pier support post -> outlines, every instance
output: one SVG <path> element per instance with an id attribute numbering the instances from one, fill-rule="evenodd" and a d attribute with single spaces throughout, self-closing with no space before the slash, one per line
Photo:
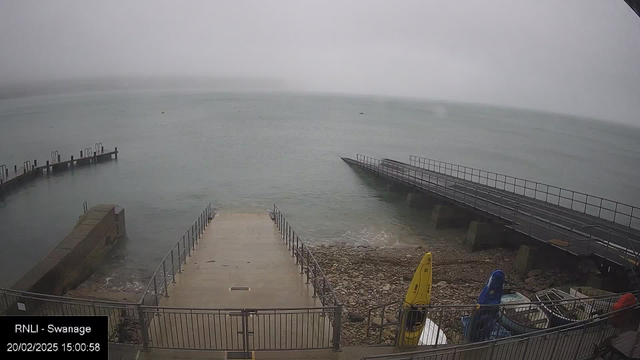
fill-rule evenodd
<path id="1" fill-rule="evenodd" d="M 118 149 L 119 148 L 115 147 L 115 153 L 114 151 L 115 155 L 115 159 L 119 158 L 118 157 Z"/>
<path id="2" fill-rule="evenodd" d="M 535 268 L 538 255 L 538 248 L 525 245 L 521 245 L 517 254 L 514 266 L 519 273 L 524 274 Z"/>
<path id="3" fill-rule="evenodd" d="M 463 243 L 469 247 L 471 251 L 476 251 L 496 247 L 505 240 L 505 230 L 503 225 L 494 223 L 488 223 L 477 221 L 471 221 Z"/>
<path id="4" fill-rule="evenodd" d="M 395 181 L 391 184 L 387 186 L 387 191 L 393 193 L 406 193 L 414 191 L 411 187 L 402 183 L 396 182 Z"/>
<path id="5" fill-rule="evenodd" d="M 436 200 L 433 196 L 429 194 L 417 193 L 409 193 L 406 200 L 407 204 L 410 208 L 422 209 L 426 209 L 432 207 Z"/>
<path id="6" fill-rule="evenodd" d="M 465 209 L 459 207 L 442 205 L 436 205 L 431 216 L 431 221 L 437 229 L 442 228 L 454 228 L 467 227 L 472 218 L 470 212 Z"/>

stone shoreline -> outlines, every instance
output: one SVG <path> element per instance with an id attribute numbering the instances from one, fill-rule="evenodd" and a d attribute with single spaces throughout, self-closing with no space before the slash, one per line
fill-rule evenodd
<path id="1" fill-rule="evenodd" d="M 433 257 L 433 282 L 431 303 L 441 305 L 466 304 L 475 304 L 479 294 L 492 271 L 498 269 L 505 273 L 505 288 L 517 290 L 528 296 L 532 296 L 534 292 L 550 287 L 567 285 L 576 283 L 588 274 L 597 271 L 591 266 L 577 266 L 573 263 L 570 269 L 560 267 L 546 266 L 531 271 L 525 276 L 518 274 L 513 265 L 517 251 L 503 248 L 490 249 L 476 252 L 460 250 L 448 243 L 419 246 L 370 247 L 366 246 L 331 245 L 314 246 L 312 251 L 334 289 L 337 297 L 343 305 L 343 325 L 342 342 L 344 346 L 371 344 L 377 341 L 366 336 L 367 314 L 371 307 L 402 300 L 410 283 L 415 269 L 426 252 L 431 252 Z M 392 335 L 389 330 L 384 337 L 387 341 L 391 341 Z M 398 321 L 392 316 L 387 316 L 385 322 Z"/>

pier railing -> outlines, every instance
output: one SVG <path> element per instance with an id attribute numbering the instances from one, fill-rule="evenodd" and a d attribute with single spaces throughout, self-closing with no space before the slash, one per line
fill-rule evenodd
<path id="1" fill-rule="evenodd" d="M 531 302 L 514 304 L 486 305 L 428 305 L 414 308 L 414 311 L 420 311 L 428 325 L 430 336 L 425 337 L 425 344 L 436 347 L 444 345 L 455 345 L 486 340 L 490 338 L 499 338 L 531 332 L 550 327 L 555 327 L 600 315 L 613 311 L 613 306 L 623 294 L 619 293 L 593 297 Z M 369 344 L 380 344 L 392 346 L 405 346 L 402 319 L 408 315 L 403 308 L 403 301 L 396 301 L 369 308 L 367 315 L 367 340 Z M 563 312 L 565 316 L 553 315 L 552 310 Z M 640 292 L 636 291 L 632 295 L 639 296 Z"/>
<path id="2" fill-rule="evenodd" d="M 169 297 L 168 284 L 176 282 L 176 275 L 182 271 L 182 265 L 187 263 L 187 259 L 196 248 L 197 243 L 215 214 L 210 203 L 196 219 L 188 229 L 163 258 L 154 272 L 139 301 L 142 304 L 151 304 L 158 306 L 162 296 Z"/>
<path id="3" fill-rule="evenodd" d="M 475 183 L 535 199 L 610 221 L 625 226 L 640 229 L 640 209 L 634 206 L 620 202 L 544 183 L 498 173 L 417 156 L 409 155 L 409 161 L 410 165 Z"/>
<path id="4" fill-rule="evenodd" d="M 109 159 L 113 156 L 117 159 L 118 155 L 118 150 L 117 146 L 113 151 L 106 151 L 101 143 L 95 143 L 95 150 L 91 148 L 85 148 L 84 153 L 80 150 L 80 158 L 74 158 L 72 154 L 69 160 L 63 160 L 58 151 L 51 151 L 50 158 L 44 164 L 38 163 L 37 159 L 24 161 L 20 168 L 16 163 L 10 168 L 4 164 L 0 165 L 0 196 L 16 186 L 32 180 L 45 173 L 47 174 L 63 172 L 75 167 L 85 166 L 94 163 L 94 164 Z"/>
<path id="5" fill-rule="evenodd" d="M 140 305 L 136 303 L 131 303 L 75 298 L 35 293 L 0 288 L 0 315 L 26 315 L 95 316 L 108 316 L 108 342 L 132 345 L 143 345 L 142 330 L 145 324 Z"/>
<path id="6" fill-rule="evenodd" d="M 326 306 L 313 308 L 263 309 L 238 309 L 182 308 L 143 305 L 139 302 L 120 302 L 74 298 L 33 293 L 0 288 L 0 315 L 79 315 L 108 317 L 108 339 L 110 343 L 137 345 L 147 348 L 157 348 L 244 351 L 253 350 L 319 349 L 336 348 L 339 343 L 341 306 Z M 433 305 L 426 308 L 425 318 L 433 322 L 429 344 L 436 348 L 450 348 L 450 346 L 475 342 L 481 346 L 492 343 L 481 340 L 487 335 L 486 318 L 495 319 L 497 309 L 503 311 L 511 306 L 481 307 L 474 305 Z M 579 310 L 598 313 L 593 320 L 575 322 L 576 326 L 584 324 L 585 332 L 598 325 L 603 326 L 600 321 L 620 294 L 603 297 L 580 299 L 582 305 L 571 305 L 570 301 L 563 302 L 569 312 Z M 623 320 L 636 321 L 632 326 L 637 326 L 636 312 L 630 312 L 628 308 L 618 313 Z M 398 324 L 392 321 L 377 326 L 372 320 L 372 334 Z M 516 304 L 522 311 L 529 310 L 546 303 Z M 526 342 L 526 334 L 493 340 L 504 342 L 514 338 Z M 467 326 L 466 338 L 462 323 L 464 316 L 473 319 Z M 568 328 L 564 325 L 546 330 L 545 335 Z M 385 315 L 399 316 L 395 319 L 403 319 L 402 314 L 388 310 Z M 401 306 L 401 302 L 396 302 L 396 312 Z M 403 333 L 395 333 L 397 338 L 403 338 Z M 387 304 L 388 309 L 392 309 L 391 304 Z"/>
<path id="7" fill-rule="evenodd" d="M 224 309 L 164 307 L 142 306 L 147 325 L 148 347 L 153 348 L 207 350 L 217 350 L 246 352 L 256 350 L 327 349 L 334 348 L 335 334 L 331 319 L 336 307 L 299 308 L 259 309 Z"/>
<path id="8" fill-rule="evenodd" d="M 622 333 L 626 331 L 636 331 L 638 324 L 638 312 L 640 308 L 640 303 L 633 306 L 593 317 L 589 319 L 556 327 L 510 337 L 474 342 L 458 345 L 441 347 L 401 353 L 365 357 L 364 360 L 435 360 L 474 359 L 518 360 L 555 360 L 579 359 L 594 353 L 595 346 L 608 338 Z"/>
<path id="9" fill-rule="evenodd" d="M 324 272 L 309 248 L 290 225 L 285 217 L 274 203 L 273 213 L 274 217 L 274 221 L 288 250 L 291 252 L 291 256 L 295 258 L 296 264 L 300 266 L 300 274 L 306 277 L 306 283 L 313 285 L 313 298 L 319 298 L 323 307 L 334 309 L 328 315 L 331 321 L 333 328 L 333 346 L 336 350 L 340 348 L 340 337 L 342 325 L 342 306 L 338 300 L 332 286 L 328 280 Z"/>
<path id="10" fill-rule="evenodd" d="M 324 272 L 309 248 L 290 225 L 287 220 L 274 203 L 273 212 L 275 216 L 275 223 L 288 250 L 291 252 L 291 256 L 295 258 L 296 264 L 300 266 L 300 274 L 306 275 L 306 282 L 312 284 L 314 292 L 312 297 L 319 298 L 323 306 L 338 306 L 339 302 L 335 293 Z"/>
<path id="11" fill-rule="evenodd" d="M 579 228 L 575 228 L 573 223 L 568 226 L 552 220 L 553 216 L 543 217 L 537 215 L 508 193 L 495 191 L 477 185 L 461 179 L 453 179 L 448 176 L 412 169 L 401 163 L 395 164 L 387 160 L 382 160 L 358 154 L 355 160 L 359 165 L 375 174 L 386 176 L 406 185 L 428 191 L 472 209 L 494 216 L 511 224 L 510 227 L 519 232 L 546 242 L 551 239 L 557 239 L 567 242 L 556 246 L 571 252 L 579 250 L 572 245 L 581 245 L 581 250 L 589 254 L 596 254 L 606 259 L 621 263 L 628 267 L 640 263 L 640 254 L 635 249 L 640 248 L 638 242 L 623 234 L 604 228 L 600 228 L 600 232 L 618 240 L 615 242 L 596 237 L 583 231 Z M 553 215 L 550 211 L 545 215 Z"/>

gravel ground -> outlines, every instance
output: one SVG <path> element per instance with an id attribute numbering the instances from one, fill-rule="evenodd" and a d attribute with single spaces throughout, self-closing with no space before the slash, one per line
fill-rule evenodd
<path id="1" fill-rule="evenodd" d="M 329 245 L 314 247 L 312 250 L 344 308 L 342 342 L 345 346 L 377 343 L 377 331 L 374 336 L 366 337 L 368 310 L 375 306 L 398 301 L 404 298 L 413 274 L 423 255 L 430 251 L 433 256 L 433 273 L 432 304 L 475 304 L 480 292 L 492 271 L 498 268 L 505 273 L 505 288 L 516 289 L 529 296 L 536 291 L 554 286 L 560 286 L 575 283 L 587 273 L 596 271 L 592 266 L 572 266 L 570 270 L 557 267 L 544 267 L 530 271 L 526 277 L 518 274 L 513 266 L 517 252 L 512 250 L 502 248 L 490 249 L 471 253 L 458 247 L 444 243 L 427 246 L 359 247 L 343 245 Z M 381 316 L 385 318 L 385 322 L 398 322 L 392 311 L 388 311 L 383 315 L 372 316 L 374 324 L 379 324 Z M 393 338 L 392 327 L 387 327 L 383 332 L 382 341 L 391 342 Z M 457 324 L 459 320 L 452 321 Z"/>

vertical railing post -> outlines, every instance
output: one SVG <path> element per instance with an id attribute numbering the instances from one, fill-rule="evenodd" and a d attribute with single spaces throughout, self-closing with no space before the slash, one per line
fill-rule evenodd
<path id="1" fill-rule="evenodd" d="M 180 242 L 179 240 L 177 244 L 178 254 L 178 267 L 179 273 L 181 273 L 182 259 L 182 257 L 180 249 Z M 184 240 L 184 237 L 183 238 Z"/>
<path id="2" fill-rule="evenodd" d="M 162 262 L 163 274 L 163 280 L 165 288 L 165 297 L 169 297 L 168 290 L 168 283 L 166 273 L 165 259 L 164 258 Z"/>
<path id="3" fill-rule="evenodd" d="M 171 269 L 172 279 L 172 283 L 175 283 L 175 272 L 174 259 L 173 248 L 171 251 Z"/>
<path id="4" fill-rule="evenodd" d="M 323 282 L 321 298 L 321 303 L 324 307 L 325 303 L 325 297 L 327 290 L 327 281 L 326 277 L 323 277 Z"/>
<path id="5" fill-rule="evenodd" d="M 342 321 L 342 306 L 343 305 L 339 304 L 335 307 L 335 311 L 333 325 L 333 351 L 339 351 L 341 347 L 340 344 L 341 329 Z"/>
<path id="6" fill-rule="evenodd" d="M 310 280 L 310 263 L 309 250 L 307 247 L 307 253 L 306 270 L 306 284 L 309 284 Z"/>
<path id="7" fill-rule="evenodd" d="M 577 359 L 579 355 L 580 351 L 580 350 L 582 347 L 582 343 L 584 336 L 586 332 L 586 326 L 583 326 L 582 332 L 581 333 L 580 338 L 577 344 L 576 353 L 575 351 L 574 359 Z"/>
<path id="8" fill-rule="evenodd" d="M 317 289 L 316 291 L 317 285 L 317 274 L 318 276 L 317 269 L 317 264 L 318 263 L 314 262 L 313 282 L 313 296 L 311 297 L 316 298 L 317 296 Z"/>
<path id="9" fill-rule="evenodd" d="M 300 258 L 298 262 L 300 266 L 300 273 L 301 275 L 304 274 L 304 243 L 301 247 L 300 254 Z"/>
<path id="10" fill-rule="evenodd" d="M 561 334 L 562 335 L 564 334 L 561 332 L 557 332 L 555 333 L 556 337 L 556 341 L 554 343 L 553 349 L 550 355 L 552 359 L 554 355 L 555 355 L 560 338 Z"/>
<path id="11" fill-rule="evenodd" d="M 156 303 L 155 304 L 157 307 L 159 304 L 158 294 L 157 287 L 157 277 L 155 273 L 153 277 L 154 285 L 154 290 Z"/>
<path id="12" fill-rule="evenodd" d="M 296 236 L 295 253 L 296 264 L 300 263 L 299 262 L 299 238 L 300 237 Z"/>
<path id="13" fill-rule="evenodd" d="M 146 322 L 145 314 L 143 309 L 141 305 L 139 304 L 138 303 L 137 308 L 139 320 L 139 324 L 142 337 L 143 347 L 144 351 L 148 351 L 149 349 L 149 343 L 148 328 Z"/>
<path id="14" fill-rule="evenodd" d="M 187 232 L 186 237 L 187 242 L 188 256 L 191 257 L 191 253 L 190 234 L 190 228 Z"/>

